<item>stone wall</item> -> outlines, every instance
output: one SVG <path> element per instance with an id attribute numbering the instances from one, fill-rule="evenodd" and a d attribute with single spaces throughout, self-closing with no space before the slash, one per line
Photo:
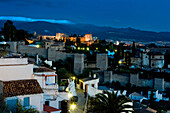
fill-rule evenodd
<path id="1" fill-rule="evenodd" d="M 150 79 L 139 79 L 139 74 L 132 74 L 131 72 L 130 77 L 130 82 L 133 86 L 134 85 L 141 87 L 149 87 L 153 88 L 153 79 L 149 80 Z"/>
<path id="2" fill-rule="evenodd" d="M 96 67 L 101 69 L 102 70 L 107 70 L 108 66 L 108 58 L 107 54 L 97 54 L 96 59 Z"/>
<path id="3" fill-rule="evenodd" d="M 17 52 L 17 42 L 6 42 L 10 45 L 9 50 L 11 52 Z"/>
<path id="4" fill-rule="evenodd" d="M 38 52 L 39 55 L 44 57 L 45 58 L 46 58 L 48 57 L 47 53 L 47 49 L 43 48 L 29 47 L 31 46 L 23 45 L 18 45 L 18 52 L 19 52 L 23 54 L 27 53 L 28 55 L 33 56 L 35 56 Z"/>
<path id="5" fill-rule="evenodd" d="M 120 82 L 120 84 L 124 86 L 128 83 L 129 83 L 129 78 L 130 80 L 129 75 L 128 73 L 123 73 L 119 74 L 115 73 L 114 75 L 112 71 L 104 71 L 104 82 L 110 82 L 110 84 L 113 80 L 115 82 Z"/>
<path id="6" fill-rule="evenodd" d="M 170 89 L 170 82 L 165 81 L 165 89 L 168 88 Z"/>
<path id="7" fill-rule="evenodd" d="M 74 54 L 72 53 L 67 53 L 56 51 L 55 48 L 48 48 L 50 49 L 40 48 L 32 47 L 25 45 L 19 45 L 18 48 L 18 52 L 19 52 L 23 54 L 27 53 L 28 55 L 33 56 L 34 56 L 38 53 L 39 56 L 43 56 L 44 58 L 48 58 L 48 60 L 54 61 L 61 60 L 59 59 L 64 60 L 68 57 L 69 57 L 73 58 Z"/>
<path id="8" fill-rule="evenodd" d="M 130 83 L 133 85 L 138 85 L 139 75 L 140 74 L 130 74 Z"/>
<path id="9" fill-rule="evenodd" d="M 111 83 L 113 81 L 112 76 L 112 71 L 104 71 L 104 82 L 110 82 Z"/>
<path id="10" fill-rule="evenodd" d="M 138 82 L 137 86 L 144 87 L 149 87 L 153 88 L 153 81 L 154 83 L 153 79 L 148 80 L 150 79 L 139 79 Z"/>
<path id="11" fill-rule="evenodd" d="M 129 79 L 129 74 L 123 73 L 121 74 L 113 74 L 112 77 L 112 81 L 116 82 L 119 81 L 121 85 L 126 86 L 127 82 L 128 84 L 130 80 Z"/>
<path id="12" fill-rule="evenodd" d="M 154 78 L 154 89 L 158 89 L 160 91 L 164 91 L 165 89 L 165 84 L 163 83 L 165 83 L 163 78 Z"/>
<path id="13" fill-rule="evenodd" d="M 113 74 L 112 71 L 104 71 L 104 82 L 110 82 L 110 84 L 113 80 L 115 82 L 119 81 L 121 84 L 121 85 L 125 86 L 128 83 L 132 83 L 130 84 L 135 85 L 141 87 L 148 87 L 152 88 L 157 89 L 160 91 L 164 91 L 166 88 L 170 88 L 170 82 L 163 81 L 165 80 L 162 78 L 146 79 L 139 79 L 139 74 L 132 74 L 131 72 L 130 76 L 128 73 L 117 74 Z"/>
<path id="14" fill-rule="evenodd" d="M 78 75 L 83 73 L 84 67 L 84 54 L 74 54 L 74 73 Z"/>
<path id="15" fill-rule="evenodd" d="M 60 60 L 60 59 L 65 60 L 67 57 L 74 58 L 74 53 L 68 53 L 56 51 L 55 55 L 56 57 L 55 56 L 55 61 Z"/>

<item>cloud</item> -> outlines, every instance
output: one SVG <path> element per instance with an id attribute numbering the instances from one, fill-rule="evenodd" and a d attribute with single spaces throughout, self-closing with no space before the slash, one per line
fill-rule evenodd
<path id="1" fill-rule="evenodd" d="M 66 24 L 75 24 L 73 22 L 66 20 L 61 20 L 47 19 L 38 19 L 23 17 L 9 16 L 0 16 L 0 20 L 6 20 L 19 21 L 32 22 L 40 21 L 45 22 L 53 23 Z"/>

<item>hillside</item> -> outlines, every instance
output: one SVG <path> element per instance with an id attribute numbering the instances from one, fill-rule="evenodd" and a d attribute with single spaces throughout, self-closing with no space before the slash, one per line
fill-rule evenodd
<path id="1" fill-rule="evenodd" d="M 72 34 L 78 34 L 83 35 L 90 32 L 94 35 L 92 36 L 96 36 L 100 39 L 104 39 L 119 40 L 128 40 L 147 41 L 170 41 L 170 32 L 160 32 L 144 31 L 131 28 L 121 28 L 103 27 L 97 26 L 89 24 L 62 24 L 43 22 L 21 22 L 15 21 L 14 24 L 15 25 L 17 29 L 22 29 L 26 30 L 30 32 L 34 32 L 35 30 L 38 34 L 47 35 L 55 35 L 55 33 L 65 33 L 69 35 Z M 0 23 L 0 27 L 3 27 L 4 21 L 1 20 Z"/>

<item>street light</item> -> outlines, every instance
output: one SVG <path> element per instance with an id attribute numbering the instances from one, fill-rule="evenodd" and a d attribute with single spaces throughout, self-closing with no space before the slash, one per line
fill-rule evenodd
<path id="1" fill-rule="evenodd" d="M 73 77 L 73 80 L 75 80 L 75 77 Z"/>
<path id="2" fill-rule="evenodd" d="M 68 97 L 71 98 L 73 96 L 72 93 L 69 92 Z"/>
<path id="3" fill-rule="evenodd" d="M 120 64 L 123 62 L 121 61 L 117 62 Z"/>
<path id="4" fill-rule="evenodd" d="M 75 105 L 74 103 L 70 105 L 70 109 L 73 110 L 76 108 L 76 103 Z"/>

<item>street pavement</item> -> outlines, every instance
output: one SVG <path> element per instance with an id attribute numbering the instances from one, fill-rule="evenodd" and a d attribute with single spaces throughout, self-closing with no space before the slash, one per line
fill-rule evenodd
<path id="1" fill-rule="evenodd" d="M 83 113 L 85 102 L 84 94 L 83 90 L 79 89 L 76 88 L 77 95 L 78 97 L 78 101 L 75 109 L 69 112 L 72 113 Z"/>

